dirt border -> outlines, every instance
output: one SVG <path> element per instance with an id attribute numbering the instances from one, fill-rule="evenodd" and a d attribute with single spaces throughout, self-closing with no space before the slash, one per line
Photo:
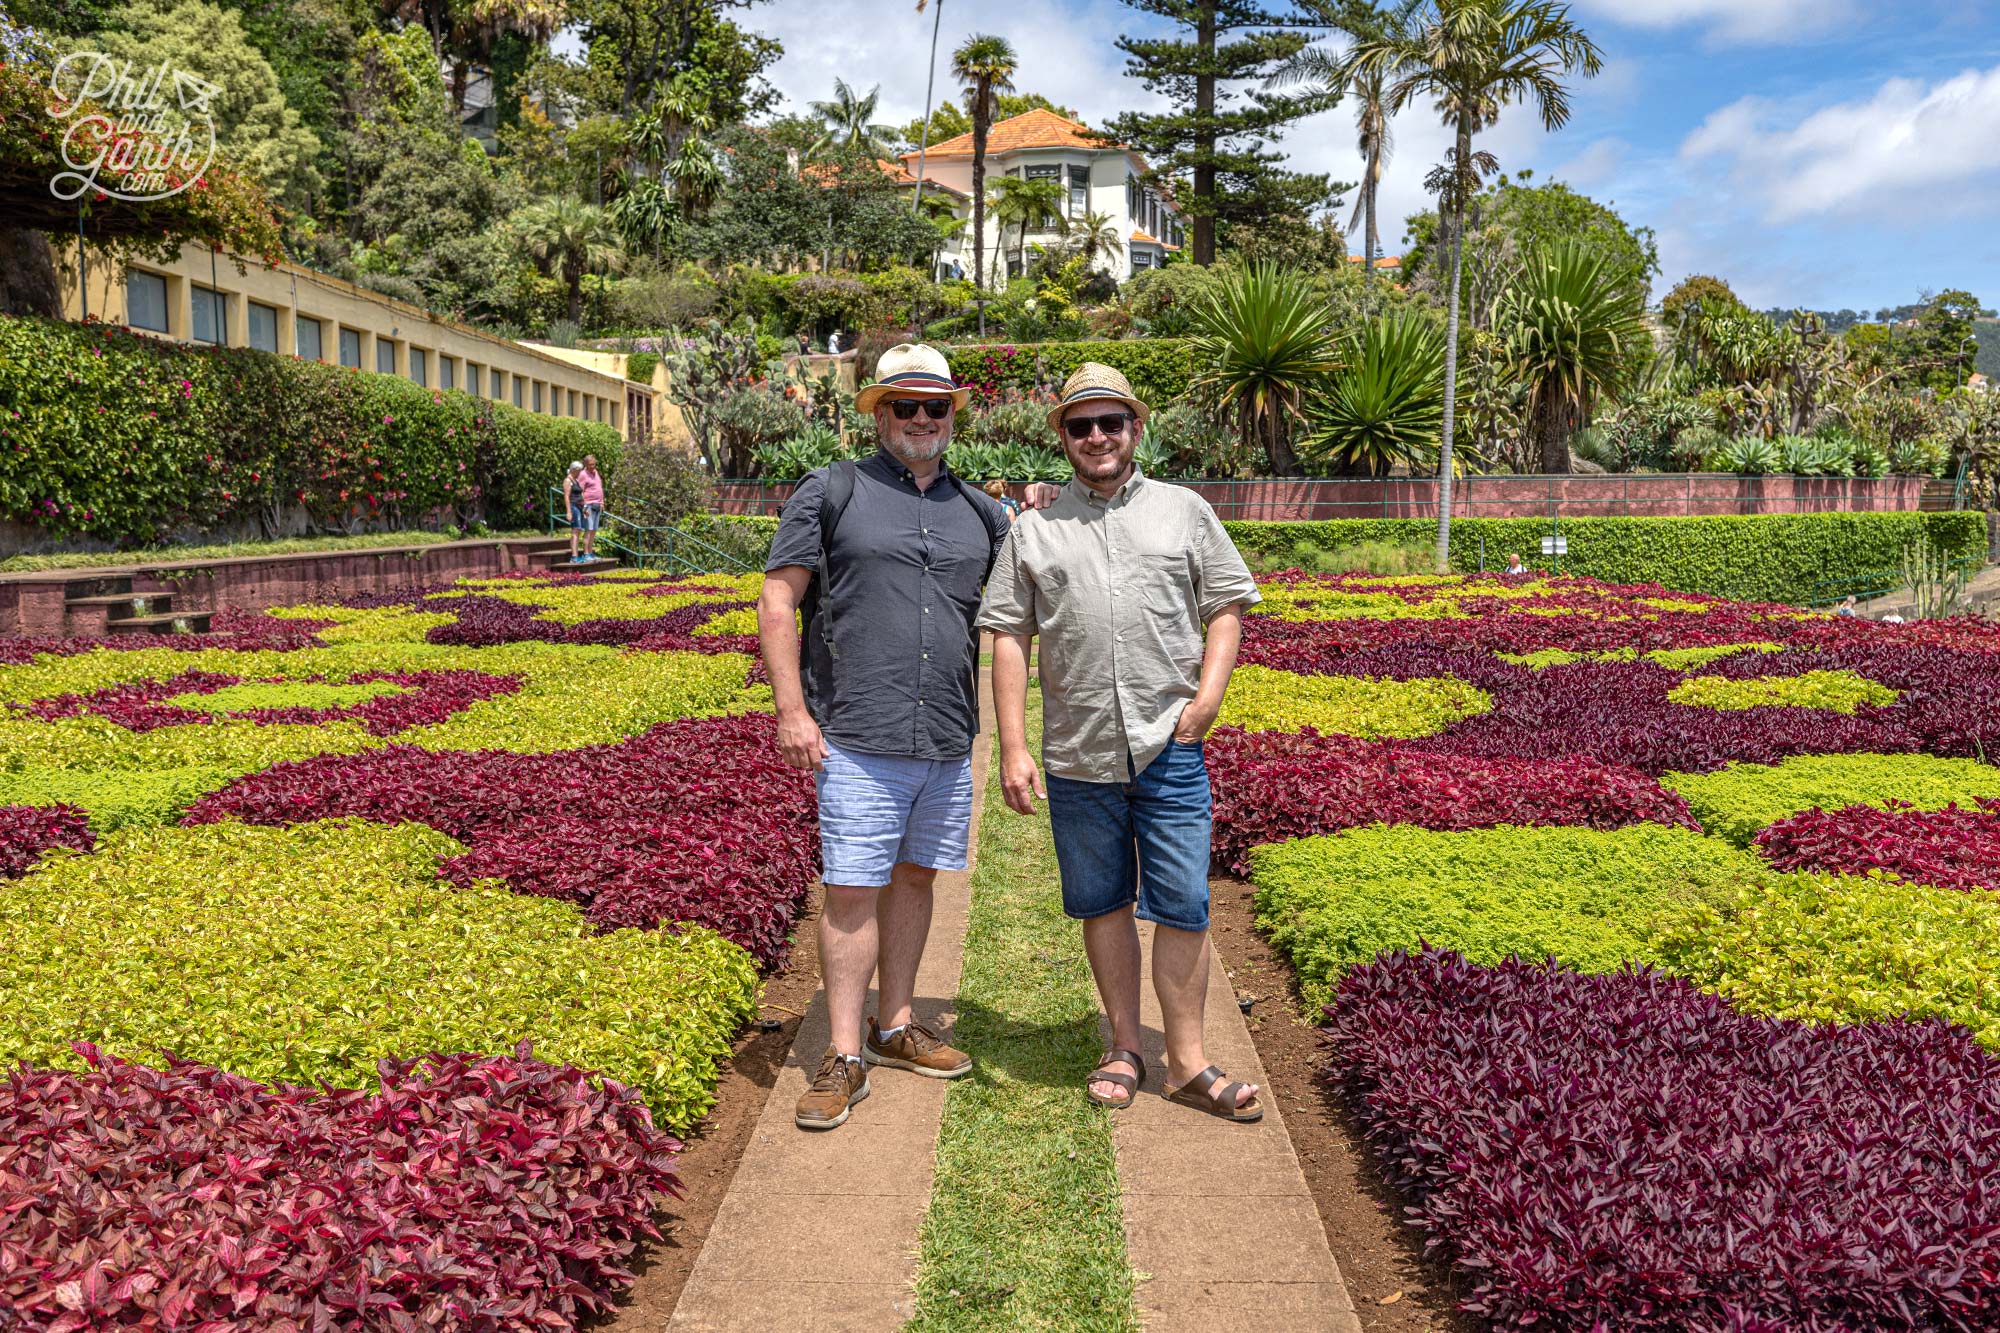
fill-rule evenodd
<path id="1" fill-rule="evenodd" d="M 756 1021 L 737 1041 L 718 1081 L 715 1107 L 676 1160 L 685 1193 L 655 1219 L 666 1241 L 647 1243 L 635 1257 L 636 1283 L 618 1299 L 614 1310 L 584 1325 L 604 1333 L 654 1333 L 666 1329 L 801 1023 L 819 984 L 817 929 L 821 888 L 816 884 L 794 927 L 793 946 L 785 969 L 765 978 L 758 1019 L 777 1021 L 777 1028 L 761 1032 Z"/>
<path id="2" fill-rule="evenodd" d="M 1212 945 L 1229 972 L 1239 1001 L 1252 999 L 1246 1023 L 1279 1105 L 1333 1253 L 1364 1329 L 1374 1333 L 1480 1333 L 1484 1322 L 1455 1310 L 1465 1291 L 1442 1263 L 1422 1257 L 1422 1233 L 1396 1223 L 1404 1204 L 1382 1180 L 1356 1124 L 1320 1077 L 1326 1059 L 1316 1029 L 1300 1017 L 1301 1006 L 1292 969 L 1254 928 L 1251 884 L 1237 879 L 1217 878 L 1211 881 Z"/>

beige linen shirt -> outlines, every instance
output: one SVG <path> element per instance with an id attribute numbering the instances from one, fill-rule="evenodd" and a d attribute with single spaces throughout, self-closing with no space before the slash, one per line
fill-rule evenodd
<path id="1" fill-rule="evenodd" d="M 1044 703 L 1043 764 L 1051 774 L 1079 781 L 1121 782 L 1148 765 L 1166 747 L 1183 707 L 1197 694 L 1204 647 L 1203 627 L 1221 610 L 1262 600 L 1247 567 L 1207 502 L 1189 488 L 1146 480 L 1136 471 L 1109 500 L 1098 496 L 1072 477 L 1052 506 L 1020 515 L 995 561 L 976 624 L 997 633 L 1040 636 L 1039 672 Z"/>

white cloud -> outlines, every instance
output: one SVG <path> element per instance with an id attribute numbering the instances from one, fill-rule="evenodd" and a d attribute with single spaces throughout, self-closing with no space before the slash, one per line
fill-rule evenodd
<path id="1" fill-rule="evenodd" d="M 1729 43 L 1776 43 L 1813 38 L 1842 26 L 1855 14 L 1853 0 L 1578 0 L 1579 8 L 1625 25 L 1653 29 L 1700 26 L 1713 41 Z"/>
<path id="2" fill-rule="evenodd" d="M 1122 33 L 1153 29 L 1159 24 L 1112 0 L 1010 0 L 1003 6 L 984 0 L 944 0 L 937 45 L 936 100 L 956 99 L 959 91 L 950 74 L 950 53 L 975 31 L 1007 37 L 1020 57 L 1015 86 L 1077 109 L 1087 122 L 1097 124 L 1127 109 L 1151 109 L 1161 102 L 1124 73 L 1125 57 L 1113 44 Z M 935 8 L 918 15 L 913 0 L 780 0 L 750 12 L 749 25 L 782 41 L 786 53 L 770 73 L 774 84 L 788 97 L 788 110 L 802 113 L 808 101 L 829 99 L 836 76 L 861 92 L 880 84 L 879 120 L 902 125 L 923 116 Z"/>
<path id="3" fill-rule="evenodd" d="M 1581 192 L 1589 193 L 1616 180 L 1624 168 L 1631 146 L 1616 137 L 1605 137 L 1593 141 L 1582 150 L 1554 169 L 1550 175 Z"/>
<path id="4" fill-rule="evenodd" d="M 1970 70 L 1935 84 L 1904 78 L 1887 79 L 1870 98 L 1808 110 L 1751 96 L 1719 109 L 1683 141 L 1680 154 L 1685 163 L 1726 163 L 1733 186 L 1759 203 L 1768 221 L 1784 222 L 1861 207 L 1911 217 L 1957 212 L 1985 196 L 2000 169 L 1990 149 L 2000 131 L 2000 65 L 1984 71 Z"/>

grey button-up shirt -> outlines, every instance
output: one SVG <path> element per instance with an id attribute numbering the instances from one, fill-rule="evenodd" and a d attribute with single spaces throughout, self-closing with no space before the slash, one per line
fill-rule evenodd
<path id="1" fill-rule="evenodd" d="M 991 498 L 942 471 L 927 489 L 920 491 L 907 467 L 883 449 L 857 466 L 853 494 L 836 528 L 829 552 L 829 586 L 821 590 L 820 611 L 802 637 L 801 665 L 807 705 L 827 738 L 847 750 L 928 759 L 950 759 L 967 755 L 978 728 L 976 693 L 977 637 L 972 625 L 985 572 L 1008 528 L 1004 510 Z M 786 503 L 767 560 L 767 571 L 786 566 L 818 568 L 827 468 L 805 477 Z"/>
<path id="2" fill-rule="evenodd" d="M 976 625 L 1000 633 L 1040 636 L 1039 673 L 1044 702 L 1043 763 L 1049 773 L 1079 781 L 1122 782 L 1163 751 L 1183 708 L 1197 693 L 1204 648 L 1203 626 L 1233 603 L 1248 606 L 1262 600 L 1249 571 L 1208 503 L 1191 489 L 1146 480 L 1136 471 L 1109 500 L 1098 496 L 1072 477 L 1052 506 L 1017 519 L 994 567 Z"/>

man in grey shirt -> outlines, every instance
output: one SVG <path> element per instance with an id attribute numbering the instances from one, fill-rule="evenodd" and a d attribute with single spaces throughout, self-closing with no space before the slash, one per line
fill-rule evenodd
<path id="1" fill-rule="evenodd" d="M 977 634 L 972 627 L 982 585 L 1009 524 L 1000 504 L 950 473 L 942 457 L 969 391 L 955 387 L 941 353 L 905 343 L 882 354 L 877 381 L 857 394 L 856 410 L 874 413 L 881 448 L 870 460 L 835 464 L 808 475 L 787 502 L 770 552 L 757 614 L 762 651 L 774 693 L 779 745 L 787 763 L 816 771 L 826 896 L 818 935 L 832 1028 L 830 1045 L 794 1115 L 801 1129 L 836 1128 L 869 1092 L 867 1064 L 949 1079 L 970 1071 L 971 1060 L 912 1017 L 913 990 L 929 929 L 936 872 L 966 867 L 972 799 L 970 752 L 978 727 L 976 698 Z M 862 1034 L 863 1006 L 877 967 L 881 975 L 880 1013 Z M 807 603 L 803 659 L 797 610 Z"/>
<path id="2" fill-rule="evenodd" d="M 1163 1090 L 1170 1100 L 1233 1121 L 1255 1121 L 1263 1114 L 1256 1086 L 1231 1081 L 1204 1056 L 1203 1027 L 1207 978 L 1211 795 L 1202 744 L 1217 716 L 1237 657 L 1242 610 L 1262 599 L 1246 566 L 1208 504 L 1189 488 L 1148 481 L 1132 463 L 1148 410 L 1116 369 L 1085 362 L 1070 378 L 1051 417 L 1075 473 L 1053 505 L 1017 520 L 993 570 L 977 625 L 994 632 L 994 682 L 1004 796 L 1014 811 L 1032 815 L 1037 795 L 1048 801 L 1066 914 L 1082 921 L 1087 955 L 1111 1026 L 1113 1040 L 1085 1086 L 1089 1100 L 1115 1109 L 1129 1105 L 1147 1075 L 1140 1051 L 1140 947 L 1135 918 L 1154 922 L 1152 973 L 1164 1020 L 1168 1066 Z M 1028 640 L 1039 634 L 1046 789 L 1028 748 L 1025 720 Z"/>

